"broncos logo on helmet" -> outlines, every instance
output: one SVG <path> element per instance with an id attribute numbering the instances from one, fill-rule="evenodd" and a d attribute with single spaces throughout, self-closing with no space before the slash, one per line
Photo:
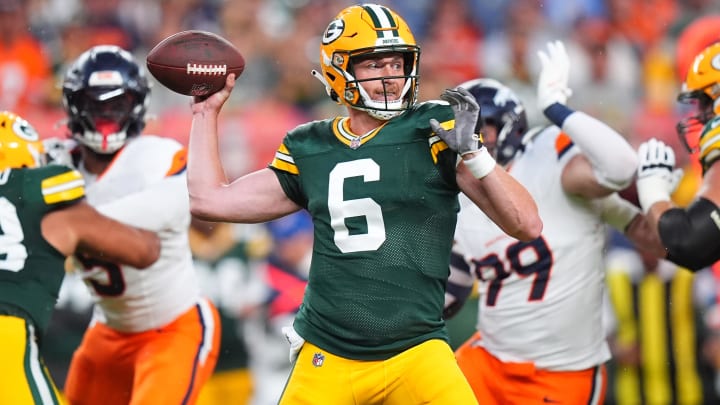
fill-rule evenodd
<path id="1" fill-rule="evenodd" d="M 65 74 L 62 90 L 64 107 L 69 117 L 68 127 L 76 140 L 98 153 L 109 154 L 116 152 L 132 137 L 140 134 L 145 124 L 144 118 L 149 100 L 150 87 L 146 75 L 130 53 L 116 46 L 100 45 L 87 50 L 79 57 Z"/>
<path id="2" fill-rule="evenodd" d="M 482 119 L 477 122 L 475 130 L 479 134 L 484 124 L 491 125 L 497 128 L 497 137 L 495 143 L 484 141 L 485 145 L 500 165 L 506 165 L 523 147 L 523 137 L 528 129 L 528 123 L 524 106 L 514 92 L 508 87 L 493 79 L 485 78 L 480 78 L 464 82 L 459 86 L 466 89 L 473 95 L 480 106 Z"/>
<path id="3" fill-rule="evenodd" d="M 322 38 L 320 49 L 320 59 L 321 73 L 313 70 L 312 74 L 325 85 L 328 95 L 338 103 L 367 112 L 376 119 L 387 120 L 412 107 L 417 101 L 418 85 L 419 77 L 418 73 L 420 49 L 417 45 L 410 29 L 403 19 L 387 7 L 374 4 L 365 4 L 349 7 L 340 12 L 328 26 Z M 404 61 L 404 73 L 405 83 L 399 100 L 388 100 L 382 101 L 372 100 L 353 74 L 353 60 L 357 57 L 376 53 L 402 53 Z M 384 78 L 375 78 L 371 80 L 381 80 Z M 385 78 L 398 78 L 394 76 Z"/>

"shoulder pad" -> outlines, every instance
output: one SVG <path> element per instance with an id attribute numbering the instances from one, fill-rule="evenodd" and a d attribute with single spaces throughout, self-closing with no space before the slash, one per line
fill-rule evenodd
<path id="1" fill-rule="evenodd" d="M 699 142 L 700 149 L 699 158 L 704 173 L 716 160 L 720 159 L 720 117 L 715 117 L 704 126 Z"/>
<path id="2" fill-rule="evenodd" d="M 53 165 L 38 169 L 44 172 L 40 181 L 41 192 L 43 197 L 44 202 L 48 205 L 71 202 L 81 199 L 85 196 L 85 183 L 83 177 L 78 171 L 66 166 L 57 165 Z"/>

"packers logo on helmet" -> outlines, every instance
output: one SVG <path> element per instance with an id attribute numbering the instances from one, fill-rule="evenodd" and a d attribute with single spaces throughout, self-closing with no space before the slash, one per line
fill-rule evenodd
<path id="1" fill-rule="evenodd" d="M 43 145 L 37 132 L 27 121 L 13 113 L 8 111 L 2 111 L 0 114 L 0 170 L 4 170 L 8 168 L 38 167 L 44 164 L 44 150 Z"/>
<path id="2" fill-rule="evenodd" d="M 398 115 L 413 106 L 417 101 L 419 77 L 418 70 L 420 50 L 409 27 L 401 17 L 387 7 L 375 4 L 365 4 L 357 6 L 352 6 L 342 10 L 328 26 L 322 38 L 320 50 L 320 60 L 321 72 L 313 71 L 313 75 L 325 85 L 329 96 L 338 103 L 367 112 L 377 119 L 386 120 Z M 365 56 L 375 53 L 395 53 L 403 56 L 404 66 L 403 76 L 379 77 L 371 80 L 395 79 L 402 77 L 405 81 L 399 100 L 391 100 L 379 101 L 371 99 L 353 73 L 353 59 L 358 56 Z"/>
<path id="3" fill-rule="evenodd" d="M 345 26 L 343 19 L 339 19 L 331 22 L 325 32 L 322 39 L 322 44 L 326 45 L 331 43 L 340 37 L 344 31 Z"/>

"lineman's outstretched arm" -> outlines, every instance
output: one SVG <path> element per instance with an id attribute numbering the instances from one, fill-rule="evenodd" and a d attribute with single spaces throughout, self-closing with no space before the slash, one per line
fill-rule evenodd
<path id="1" fill-rule="evenodd" d="M 193 117 L 189 141 L 188 174 L 187 180 L 191 213 L 200 219 L 212 221 L 223 221 L 245 223 L 254 223 L 272 220 L 301 209 L 286 196 L 275 174 L 269 169 L 265 168 L 239 178 L 229 184 L 221 164 L 218 146 L 218 116 L 222 107 L 229 97 L 235 83 L 235 75 L 229 74 L 223 89 L 204 99 L 194 98 L 192 106 Z"/>
<path id="2" fill-rule="evenodd" d="M 642 250 L 658 258 L 665 258 L 667 253 L 657 234 L 651 227 L 652 226 L 638 207 L 622 197 L 617 193 L 613 193 L 608 196 L 603 198 L 593 199 L 592 204 L 597 208 L 605 222 L 626 235 L 638 249 Z"/>
<path id="3" fill-rule="evenodd" d="M 146 268 L 158 259 L 160 252 L 160 240 L 155 233 L 125 225 L 101 214 L 86 202 L 82 201 L 71 206 L 53 211 L 45 215 L 42 221 L 42 233 L 46 240 L 63 254 L 67 256 L 80 252 L 109 261 L 127 264 L 137 268 Z"/>
<path id="4" fill-rule="evenodd" d="M 540 50 L 538 54 L 542 67 L 538 81 L 538 106 L 548 119 L 570 137 L 573 142 L 582 152 L 582 156 L 573 158 L 568 164 L 563 172 L 562 183 L 566 192 L 589 198 L 603 197 L 627 187 L 633 180 L 637 164 L 636 152 L 623 136 L 601 121 L 582 112 L 573 110 L 566 106 L 567 99 L 572 92 L 568 86 L 570 62 L 563 44 L 559 40 L 547 44 L 547 52 Z"/>

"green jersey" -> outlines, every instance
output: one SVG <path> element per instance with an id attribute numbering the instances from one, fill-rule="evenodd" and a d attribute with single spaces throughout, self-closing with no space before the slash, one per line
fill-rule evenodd
<path id="1" fill-rule="evenodd" d="M 294 324 L 299 334 L 308 341 L 334 354 L 353 359 L 368 360 L 386 359 L 428 339 L 437 338 L 448 340 L 442 313 L 446 280 L 449 273 L 449 258 L 459 206 L 455 167 L 457 156 L 430 128 L 428 121 L 431 117 L 446 125 L 453 126 L 453 113 L 448 105 L 435 103 L 423 103 L 364 135 L 356 137 L 350 132 L 347 117 L 311 122 L 293 130 L 286 135 L 270 167 L 275 171 L 287 196 L 311 213 L 314 225 L 314 245 L 310 275 L 303 302 Z"/>
<path id="2" fill-rule="evenodd" d="M 0 313 L 7 313 L 28 318 L 35 326 L 39 335 L 45 331 L 53 310 L 64 275 L 65 256 L 48 243 L 42 235 L 41 226 L 42 219 L 48 212 L 80 201 L 84 196 L 84 182 L 79 172 L 64 166 L 55 165 L 34 169 L 10 169 L 0 172 Z"/>

